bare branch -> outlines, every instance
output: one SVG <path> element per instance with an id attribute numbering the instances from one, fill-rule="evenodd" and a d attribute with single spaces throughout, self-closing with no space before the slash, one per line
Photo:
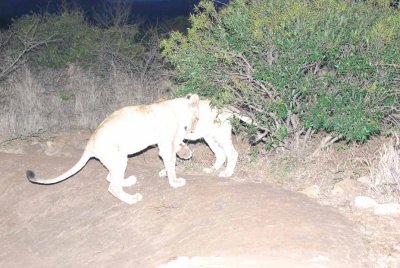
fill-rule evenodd
<path id="1" fill-rule="evenodd" d="M 127 25 L 128 23 L 132 8 L 132 5 L 128 1 L 120 0 L 114 1 L 103 1 L 101 6 L 98 10 L 94 10 L 94 19 L 100 24 L 106 27 L 113 26 L 120 26 Z"/>
<path id="2" fill-rule="evenodd" d="M 11 32 L 5 40 L 1 42 L 0 47 L 0 57 L 4 63 L 0 67 L 0 81 L 3 80 L 16 70 L 20 66 L 25 62 L 25 57 L 31 52 L 51 42 L 56 42 L 61 40 L 54 39 L 55 34 L 52 35 L 43 40 L 37 37 L 37 32 L 38 22 L 31 25 L 26 32 L 20 33 L 19 34 Z M 19 42 L 22 48 L 13 53 L 12 48 L 9 47 L 10 43 L 13 38 Z"/>

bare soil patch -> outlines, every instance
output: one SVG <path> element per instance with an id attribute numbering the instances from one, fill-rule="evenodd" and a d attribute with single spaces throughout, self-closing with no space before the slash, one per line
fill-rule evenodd
<path id="1" fill-rule="evenodd" d="M 50 145 L 46 141 L 36 142 L 17 142 L 4 146 L 0 158 L 2 176 L 0 184 L 0 267 L 156 267 L 163 264 L 169 267 L 375 267 L 367 256 L 371 243 L 362 231 L 360 215 L 330 204 L 325 205 L 302 194 L 284 189 L 263 175 L 266 170 L 249 171 L 249 165 L 245 168 L 243 156 L 236 176 L 230 180 L 202 174 L 200 169 L 211 164 L 212 156 L 204 144 L 192 145 L 195 157 L 191 162 L 178 162 L 178 174 L 187 179 L 187 185 L 177 189 L 171 188 L 166 180 L 157 175 L 163 164 L 157 157 L 157 148 L 152 148 L 129 160 L 126 176 L 133 175 L 138 176 L 138 184 L 125 189 L 130 193 L 141 192 L 145 198 L 136 205 L 126 205 L 107 192 L 107 170 L 96 160 L 91 160 L 81 172 L 68 180 L 59 184 L 47 186 L 30 184 L 25 178 L 25 169 L 34 169 L 39 177 L 51 177 L 59 174 L 73 165 L 79 158 L 88 133 L 64 133 L 57 136 Z M 182 256 L 190 257 L 182 262 Z"/>

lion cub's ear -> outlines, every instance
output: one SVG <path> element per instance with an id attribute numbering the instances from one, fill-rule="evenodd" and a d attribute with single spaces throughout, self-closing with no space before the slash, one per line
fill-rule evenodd
<path id="1" fill-rule="evenodd" d="M 192 106 L 197 106 L 200 100 L 198 95 L 196 94 L 190 95 L 190 94 L 185 97 L 189 100 L 189 104 Z"/>

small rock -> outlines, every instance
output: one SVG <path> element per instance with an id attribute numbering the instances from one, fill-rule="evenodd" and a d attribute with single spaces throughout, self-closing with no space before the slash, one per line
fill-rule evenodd
<path id="1" fill-rule="evenodd" d="M 320 189 L 319 186 L 315 185 L 313 185 L 299 192 L 302 193 L 309 197 L 314 199 L 318 198 L 320 193 Z"/>
<path id="2" fill-rule="evenodd" d="M 376 201 L 373 199 L 369 197 L 365 196 L 357 196 L 355 199 L 354 203 L 355 207 L 363 209 L 373 208 L 377 205 L 378 205 Z"/>
<path id="3" fill-rule="evenodd" d="M 0 152 L 4 153 L 15 154 L 26 154 L 27 152 L 26 147 L 24 146 L 3 146 L 5 147 L 0 147 Z"/>
<path id="4" fill-rule="evenodd" d="M 47 141 L 46 144 L 46 146 L 41 146 L 45 148 L 44 153 L 49 156 L 52 156 L 57 154 L 60 150 L 59 146 L 53 141 Z"/>
<path id="5" fill-rule="evenodd" d="M 363 184 L 368 187 L 373 187 L 374 185 L 370 176 L 366 175 L 367 176 L 364 176 L 357 178 L 357 181 Z"/>
<path id="6" fill-rule="evenodd" d="M 185 256 L 186 257 L 175 257 L 171 259 L 168 263 L 158 266 L 158 268 L 173 268 L 188 267 L 190 259 L 189 258 Z"/>
<path id="7" fill-rule="evenodd" d="M 331 192 L 333 195 L 352 200 L 361 193 L 362 193 L 367 189 L 364 185 L 353 179 L 345 179 L 341 181 L 337 183 L 336 183 L 332 191 Z"/>
<path id="8" fill-rule="evenodd" d="M 330 259 L 328 257 L 324 256 L 315 256 L 317 257 L 313 257 L 306 262 L 317 264 L 323 262 L 321 263 L 325 263 L 330 262 Z M 320 267 L 324 267 L 326 266 L 322 266 Z"/>
<path id="9" fill-rule="evenodd" d="M 387 203 L 385 204 L 379 204 L 374 207 L 374 214 L 377 215 L 392 215 L 392 216 L 396 215 L 400 215 L 400 204 L 394 203 Z"/>

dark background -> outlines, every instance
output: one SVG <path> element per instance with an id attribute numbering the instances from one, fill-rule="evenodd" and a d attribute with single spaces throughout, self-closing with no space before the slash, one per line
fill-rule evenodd
<path id="1" fill-rule="evenodd" d="M 90 18 L 94 9 L 104 4 L 104 2 L 110 3 L 114 0 L 76 0 L 72 1 L 52 0 L 0 0 L 0 26 L 5 27 L 10 24 L 12 18 L 17 18 L 30 12 L 42 12 L 46 11 L 51 12 L 57 12 L 61 10 L 62 2 L 67 3 L 68 6 L 77 7 L 85 11 L 88 18 Z M 125 0 L 132 5 L 132 10 L 133 14 L 146 19 L 153 20 L 157 20 L 170 17 L 175 17 L 181 15 L 186 15 L 190 14 L 195 4 L 198 4 L 199 0 Z M 226 0 L 222 0 L 221 3 L 229 1 Z"/>

